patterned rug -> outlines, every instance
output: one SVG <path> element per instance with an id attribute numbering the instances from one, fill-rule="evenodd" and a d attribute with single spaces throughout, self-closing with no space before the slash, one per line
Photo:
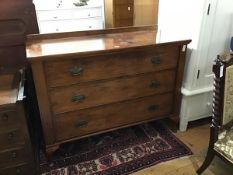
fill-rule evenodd
<path id="1" fill-rule="evenodd" d="M 154 122 L 150 123 L 127 128 L 87 138 L 62 145 L 58 151 L 54 155 L 52 159 L 54 166 L 49 166 L 44 157 L 41 153 L 41 165 L 40 163 L 41 174 L 46 175 L 116 175 L 129 174 L 139 170 L 162 162 L 192 154 L 192 152 L 165 127 L 160 122 Z"/>

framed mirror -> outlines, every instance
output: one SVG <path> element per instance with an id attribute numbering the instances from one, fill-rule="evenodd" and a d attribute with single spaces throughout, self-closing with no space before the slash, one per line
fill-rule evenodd
<path id="1" fill-rule="evenodd" d="M 50 33 L 65 32 L 78 31 L 97 30 L 122 27 L 134 26 L 157 25 L 158 17 L 158 0 L 48 0 L 34 0 L 34 4 L 35 4 L 40 33 Z"/>

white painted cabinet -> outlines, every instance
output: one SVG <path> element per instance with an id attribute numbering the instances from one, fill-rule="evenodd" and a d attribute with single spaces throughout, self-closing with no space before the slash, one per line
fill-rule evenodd
<path id="1" fill-rule="evenodd" d="M 188 122 L 202 118 L 207 117 L 212 115 L 212 101 L 213 79 L 212 66 L 213 62 L 217 55 L 225 51 L 229 51 L 230 39 L 233 33 L 232 23 L 233 24 L 233 0 L 175 0 L 177 1 L 166 0 L 160 1 L 159 14 L 159 21 L 160 31 L 162 35 L 164 29 L 165 30 L 170 29 L 174 35 L 180 35 L 183 37 L 192 39 L 192 42 L 189 46 L 185 73 L 182 91 L 183 97 L 180 118 L 180 130 L 185 131 L 187 127 Z"/>
<path id="2" fill-rule="evenodd" d="M 105 24 L 104 19 L 104 7 L 103 0 L 92 0 L 88 1 L 88 5 L 79 7 L 75 6 L 73 3 L 78 1 L 72 0 L 53 0 L 49 1 L 41 0 L 35 0 L 36 9 L 38 21 L 39 25 L 40 33 L 45 33 L 68 32 L 75 31 L 96 30 L 103 29 Z"/>

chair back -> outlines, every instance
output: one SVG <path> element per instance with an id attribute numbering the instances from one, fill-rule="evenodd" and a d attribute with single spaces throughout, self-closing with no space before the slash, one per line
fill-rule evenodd
<path id="1" fill-rule="evenodd" d="M 229 125 L 233 123 L 233 55 L 229 53 L 221 55 L 219 55 L 213 68 L 213 72 L 215 73 L 215 82 L 214 87 L 215 85 L 214 95 L 213 116 L 220 127 L 224 127 Z"/>

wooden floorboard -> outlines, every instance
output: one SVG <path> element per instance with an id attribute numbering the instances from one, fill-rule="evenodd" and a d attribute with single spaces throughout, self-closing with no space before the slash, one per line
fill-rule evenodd
<path id="1" fill-rule="evenodd" d="M 204 124 L 204 125 L 193 127 L 188 129 L 187 132 L 178 132 L 174 134 L 182 141 L 191 149 L 194 154 L 191 156 L 186 157 L 177 159 L 162 163 L 140 171 L 132 174 L 133 175 L 195 175 L 198 168 L 202 163 L 208 147 L 209 137 L 209 124 Z M 216 157 L 209 168 L 202 174 L 205 175 L 233 175 L 233 167 L 231 167 L 223 162 L 223 161 Z"/>

